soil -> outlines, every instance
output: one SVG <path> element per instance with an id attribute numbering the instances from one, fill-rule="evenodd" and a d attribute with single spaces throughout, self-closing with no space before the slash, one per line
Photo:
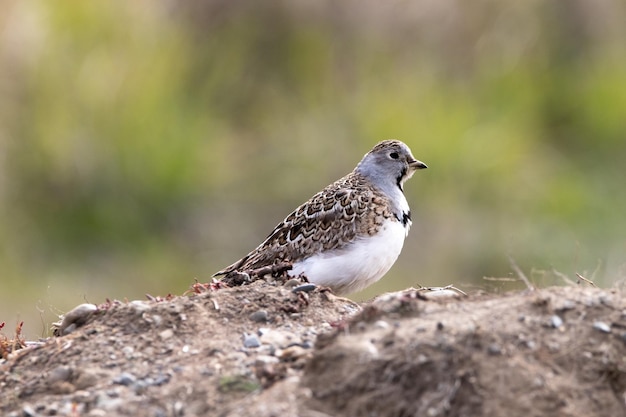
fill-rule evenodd
<path id="1" fill-rule="evenodd" d="M 66 335 L 31 344 L 0 359 L 0 416 L 303 416 L 310 417 L 343 416 L 626 416 L 626 299 L 621 289 L 604 290 L 590 287 L 558 287 L 500 295 L 488 294 L 442 297 L 412 289 L 384 295 L 361 305 L 306 285 L 295 293 L 292 287 L 259 281 L 240 287 L 198 286 L 192 295 L 127 302 L 109 302 L 98 307 L 82 306 L 58 330 Z"/>

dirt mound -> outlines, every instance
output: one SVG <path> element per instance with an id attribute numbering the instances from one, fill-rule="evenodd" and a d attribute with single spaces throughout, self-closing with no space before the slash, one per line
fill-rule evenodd
<path id="1" fill-rule="evenodd" d="M 507 416 L 626 416 L 626 303 L 620 294 L 588 289 L 555 288 L 527 294 L 514 294 L 498 297 L 480 297 L 440 304 L 407 298 L 407 293 L 393 296 L 370 305 L 347 326 L 348 331 L 335 333 L 330 341 L 323 342 L 306 368 L 302 383 L 314 393 L 307 406 L 335 416 L 375 415 L 380 416 L 476 416 L 480 415 Z"/>
<path id="2" fill-rule="evenodd" d="M 626 416 L 626 301 L 620 291 L 567 287 L 498 296 L 482 295 L 439 300 L 427 299 L 414 290 L 384 295 L 360 308 L 352 302 L 315 289 L 309 293 L 258 281 L 248 286 L 220 289 L 193 296 L 108 304 L 89 314 L 85 324 L 69 334 L 17 352 L 0 363 L 0 414 L 11 416 L 59 415 L 64 416 L 193 416 L 200 415 L 309 416 L 472 416 L 481 415 L 534 416 Z"/>

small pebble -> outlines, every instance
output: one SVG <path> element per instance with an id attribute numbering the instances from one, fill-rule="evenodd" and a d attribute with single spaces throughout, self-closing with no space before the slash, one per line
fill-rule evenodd
<path id="1" fill-rule="evenodd" d="M 145 393 L 147 387 L 153 385 L 153 379 L 149 378 L 144 378 L 146 379 L 139 380 L 135 383 L 132 386 L 136 395 L 143 395 L 143 393 Z"/>
<path id="2" fill-rule="evenodd" d="M 387 322 L 383 320 L 377 320 L 374 324 L 375 327 L 381 329 L 386 329 L 390 327 L 388 322 Z"/>
<path id="3" fill-rule="evenodd" d="M 268 322 L 268 312 L 265 310 L 259 310 L 250 314 L 250 320 L 251 320 L 255 322 L 264 323 Z"/>
<path id="4" fill-rule="evenodd" d="M 160 386 L 169 382 L 171 378 L 172 377 L 168 374 L 164 374 L 162 373 L 157 376 L 150 385 Z"/>
<path id="5" fill-rule="evenodd" d="M 244 342 L 243 340 L 244 347 L 249 348 L 255 348 L 260 346 L 261 344 L 258 337 L 254 334 L 248 334 L 244 333 Z"/>
<path id="6" fill-rule="evenodd" d="M 134 348 L 131 346 L 124 346 L 126 347 L 122 348 L 122 352 L 127 359 L 128 359 L 132 358 L 134 352 Z"/>
<path id="7" fill-rule="evenodd" d="M 285 282 L 284 285 L 285 287 L 290 288 L 296 287 L 302 283 L 300 279 L 294 278 L 292 278 Z"/>
<path id="8" fill-rule="evenodd" d="M 423 364 L 431 362 L 431 359 L 427 356 L 423 354 L 419 354 L 415 359 L 417 364 Z"/>
<path id="9" fill-rule="evenodd" d="M 291 346 L 286 348 L 281 351 L 276 353 L 276 356 L 283 360 L 292 361 L 307 354 L 307 350 L 299 346 Z"/>
<path id="10" fill-rule="evenodd" d="M 264 355 L 259 355 L 255 360 L 254 365 L 257 366 L 262 366 L 266 364 L 274 364 L 279 362 L 278 358 L 274 356 Z"/>
<path id="11" fill-rule="evenodd" d="M 167 329 L 159 333 L 159 338 L 160 336 L 161 340 L 165 340 L 173 336 L 174 334 L 173 330 L 171 329 Z"/>
<path id="12" fill-rule="evenodd" d="M 550 319 L 550 326 L 554 328 L 560 328 L 563 324 L 563 320 L 557 315 L 553 315 Z"/>
<path id="13" fill-rule="evenodd" d="M 313 345 L 310 341 L 305 341 L 301 343 L 300 346 L 305 349 L 310 349 L 314 346 Z"/>
<path id="14" fill-rule="evenodd" d="M 80 391 L 76 391 L 72 398 L 73 402 L 78 403 L 87 403 L 93 401 L 95 395 L 85 390 L 78 390 Z"/>
<path id="15" fill-rule="evenodd" d="M 593 323 L 593 328 L 600 331 L 604 333 L 610 333 L 611 331 L 611 326 L 606 323 L 598 321 L 597 321 Z"/>
<path id="16" fill-rule="evenodd" d="M 155 314 L 151 314 L 146 311 L 142 314 L 142 318 L 147 322 L 153 324 L 158 327 L 162 324 L 163 320 L 164 319 L 160 316 L 162 315 Z"/>
<path id="17" fill-rule="evenodd" d="M 261 338 L 262 342 L 266 344 L 280 348 L 283 348 L 295 343 L 299 343 L 301 341 L 294 339 L 295 334 L 287 331 L 275 330 L 270 330 L 261 334 Z"/>
<path id="18" fill-rule="evenodd" d="M 307 293 L 312 291 L 316 289 L 317 287 L 316 285 L 311 283 L 306 283 L 308 284 L 299 285 L 292 289 L 292 292 L 296 293 L 299 292 L 305 292 Z"/>
<path id="19" fill-rule="evenodd" d="M 35 417 L 37 414 L 33 407 L 27 404 L 23 406 L 22 411 L 24 417 Z"/>
<path id="20" fill-rule="evenodd" d="M 276 346 L 266 344 L 262 343 L 262 345 L 258 348 L 257 353 L 263 355 L 268 355 L 272 356 L 275 355 L 276 350 Z"/>
<path id="21" fill-rule="evenodd" d="M 427 299 L 450 298 L 462 297 L 463 294 L 459 292 L 454 289 L 443 287 L 431 287 L 427 288 L 423 288 L 419 293 Z"/>
<path id="22" fill-rule="evenodd" d="M 560 311 L 565 311 L 574 309 L 576 307 L 576 303 L 575 303 L 571 300 L 565 300 L 562 304 L 558 309 Z"/>
<path id="23" fill-rule="evenodd" d="M 96 401 L 96 405 L 99 409 L 110 410 L 118 410 L 127 403 L 121 398 L 109 398 L 105 396 L 99 396 Z M 113 415 L 110 413 L 106 415 Z M 71 414 L 67 413 L 66 416 Z"/>
<path id="24" fill-rule="evenodd" d="M 500 346 L 496 344 L 492 344 L 488 346 L 487 350 L 488 354 L 493 355 L 500 355 L 502 352 Z"/>
<path id="25" fill-rule="evenodd" d="M 67 366 L 58 366 L 51 371 L 48 376 L 47 381 L 48 383 L 52 383 L 60 381 L 68 381 L 72 374 L 72 369 Z"/>
<path id="26" fill-rule="evenodd" d="M 106 395 L 111 398 L 118 398 L 119 396 L 119 392 L 115 390 L 111 389 L 106 391 Z"/>
<path id="27" fill-rule="evenodd" d="M 541 376 L 538 376 L 532 380 L 532 386 L 537 388 L 541 388 L 546 384 Z"/>
<path id="28" fill-rule="evenodd" d="M 147 301 L 138 300 L 134 300 L 129 302 L 129 305 L 135 309 L 137 311 L 143 312 L 144 311 L 150 310 L 151 306 L 150 305 Z"/>
<path id="29" fill-rule="evenodd" d="M 113 383 L 119 385 L 128 386 L 134 383 L 137 379 L 133 374 L 126 372 L 124 372 L 118 376 L 113 379 Z"/>
<path id="30" fill-rule="evenodd" d="M 176 401 L 174 404 L 174 415 L 177 416 L 183 416 L 184 414 L 184 403 L 180 401 Z"/>

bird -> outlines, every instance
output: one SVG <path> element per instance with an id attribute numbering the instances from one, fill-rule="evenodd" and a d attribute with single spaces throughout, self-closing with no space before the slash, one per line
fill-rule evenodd
<path id="1" fill-rule="evenodd" d="M 350 173 L 329 185 L 298 207 L 276 226 L 263 242 L 240 260 L 214 274 L 225 278 L 239 274 L 253 274 L 262 275 L 286 265 L 283 269 L 291 277 L 306 277 L 309 283 L 328 288 L 336 295 L 345 295 L 359 291 L 379 280 L 388 272 L 399 256 L 412 223 L 410 208 L 404 194 L 404 184 L 418 170 L 427 168 L 426 164 L 416 159 L 407 145 L 399 140 L 390 139 L 379 142 L 367 153 Z"/>

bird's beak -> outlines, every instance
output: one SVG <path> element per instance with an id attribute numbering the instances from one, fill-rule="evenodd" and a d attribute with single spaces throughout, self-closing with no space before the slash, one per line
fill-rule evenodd
<path id="1" fill-rule="evenodd" d="M 422 162 L 418 160 L 410 160 L 409 162 L 408 160 L 409 167 L 410 167 L 415 170 L 420 169 L 426 169 L 427 167 L 427 165 Z"/>

